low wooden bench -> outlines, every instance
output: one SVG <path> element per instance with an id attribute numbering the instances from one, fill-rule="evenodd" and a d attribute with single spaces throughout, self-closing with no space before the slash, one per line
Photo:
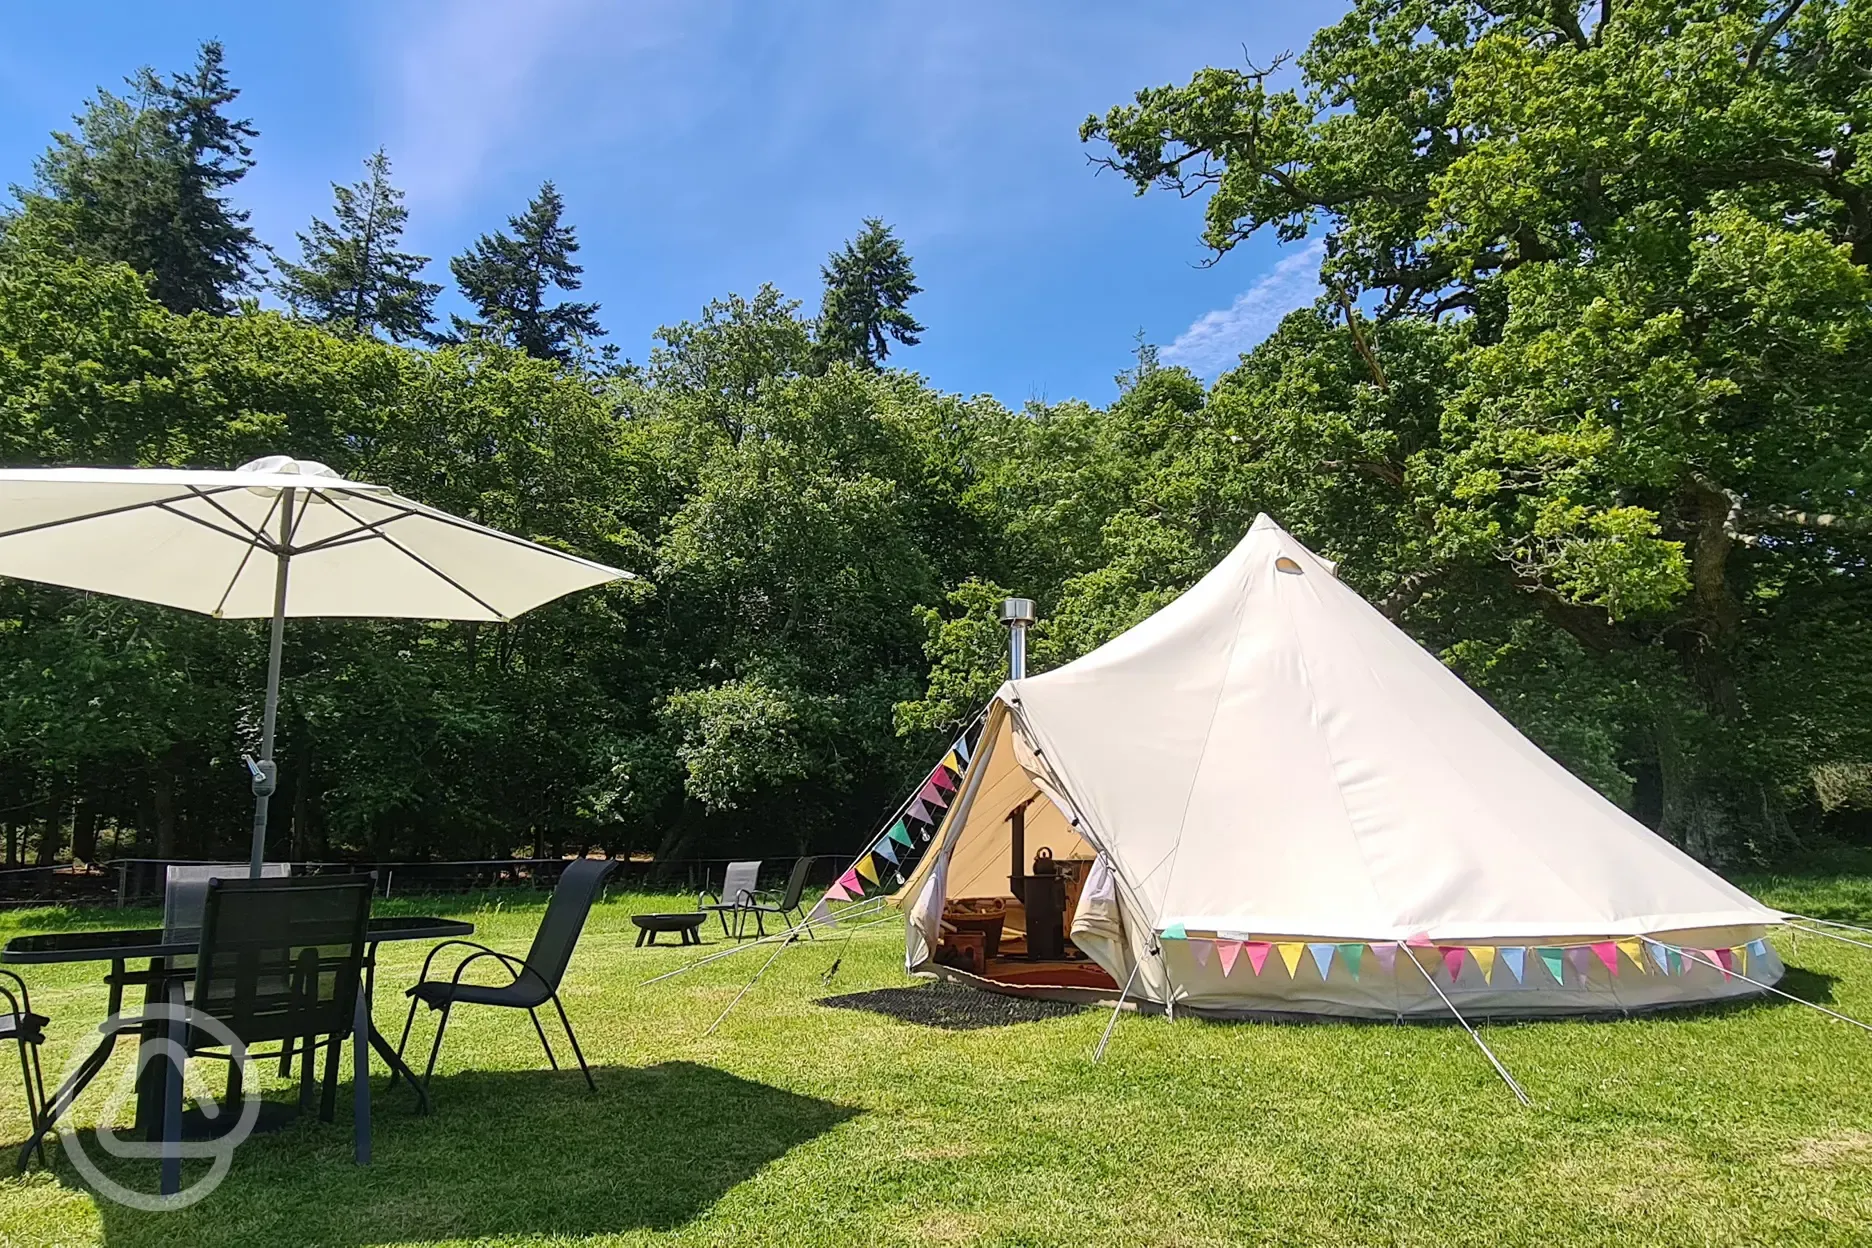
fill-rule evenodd
<path id="1" fill-rule="evenodd" d="M 639 914 L 631 916 L 632 922 L 640 929 L 636 942 L 637 947 L 656 944 L 656 934 L 666 932 L 678 933 L 680 945 L 700 945 L 699 928 L 705 916 L 701 911 L 694 912 Z"/>

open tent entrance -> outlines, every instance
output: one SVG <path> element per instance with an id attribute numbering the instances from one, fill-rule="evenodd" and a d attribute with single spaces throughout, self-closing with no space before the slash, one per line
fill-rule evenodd
<path id="1" fill-rule="evenodd" d="M 990 715 L 962 792 L 932 848 L 906 883 L 899 897 L 917 899 L 916 911 L 934 918 L 924 939 L 926 956 L 916 959 L 941 976 L 1017 990 L 1075 990 L 1107 997 L 1119 989 L 1111 974 L 1070 936 L 1098 851 L 1076 828 L 1042 779 L 1043 767 L 1014 731 L 1013 717 L 997 704 Z"/>

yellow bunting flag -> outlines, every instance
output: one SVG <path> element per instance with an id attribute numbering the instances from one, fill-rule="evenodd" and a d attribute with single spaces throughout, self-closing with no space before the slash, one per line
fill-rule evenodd
<path id="1" fill-rule="evenodd" d="M 1616 942 L 1617 948 L 1627 957 L 1640 973 L 1648 973 L 1642 953 L 1642 943 L 1636 939 L 1624 939 Z"/>
<path id="2" fill-rule="evenodd" d="M 1470 946 L 1469 951 L 1483 975 L 1486 982 L 1492 983 L 1492 972 L 1496 957 L 1496 948 L 1492 946 Z"/>
<path id="3" fill-rule="evenodd" d="M 1301 956 L 1305 948 L 1304 942 L 1277 942 L 1276 947 L 1291 978 L 1295 973 Z"/>
<path id="4" fill-rule="evenodd" d="M 856 863 L 856 869 L 859 874 L 874 884 L 878 883 L 879 878 L 871 856 L 867 853 Z"/>
<path id="5" fill-rule="evenodd" d="M 953 772 L 959 775 L 963 772 L 964 766 L 953 749 L 943 759 L 940 765 L 946 767 Z"/>

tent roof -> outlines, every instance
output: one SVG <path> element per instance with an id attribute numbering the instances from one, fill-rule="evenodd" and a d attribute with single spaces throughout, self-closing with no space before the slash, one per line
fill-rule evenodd
<path id="1" fill-rule="evenodd" d="M 1542 752 L 1448 669 L 1332 574 L 1334 570 L 1263 514 L 1233 553 L 1176 602 L 1108 644 L 1064 667 L 1002 687 L 1020 727 L 1154 926 L 1343 939 L 1596 937 L 1778 921 L 1781 917 L 1648 830 Z"/>

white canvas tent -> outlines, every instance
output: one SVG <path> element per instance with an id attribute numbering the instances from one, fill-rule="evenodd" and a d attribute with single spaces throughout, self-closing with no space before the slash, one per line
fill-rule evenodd
<path id="1" fill-rule="evenodd" d="M 1757 902 L 1635 821 L 1542 752 L 1441 663 L 1336 578 L 1335 569 L 1262 515 L 1242 543 L 1207 577 L 1158 614 L 1071 665 L 1002 686 L 948 817 L 898 897 L 909 910 L 908 967 L 957 975 L 934 961 L 945 900 L 1008 897 L 1010 811 L 1024 801 L 1027 853 L 1046 845 L 1057 859 L 1097 859 L 1073 920 L 1073 941 L 1136 999 L 1211 1014 L 1287 1013 L 1382 1017 L 1444 1014 L 1450 1006 L 1493 1015 L 1641 1010 L 1758 992 L 1724 965 L 1771 984 L 1783 969 L 1762 936 L 1787 916 Z"/>

